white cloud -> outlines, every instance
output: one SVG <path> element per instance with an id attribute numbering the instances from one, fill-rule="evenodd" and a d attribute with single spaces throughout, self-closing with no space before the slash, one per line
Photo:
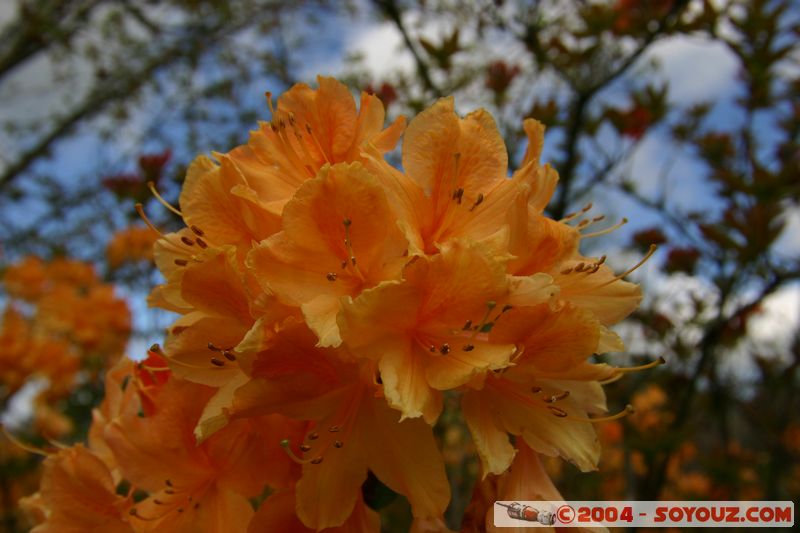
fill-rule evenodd
<path id="1" fill-rule="evenodd" d="M 748 326 L 748 332 L 755 342 L 762 346 L 772 348 L 778 353 L 788 354 L 790 344 L 800 324 L 800 285 L 791 285 L 782 289 L 765 299 L 761 307 L 761 311 L 750 320 Z"/>
<path id="2" fill-rule="evenodd" d="M 345 47 L 349 53 L 359 53 L 362 57 L 365 68 L 377 77 L 381 78 L 394 71 L 399 70 L 408 71 L 413 68 L 413 59 L 403 46 L 401 35 L 393 24 L 389 22 L 366 27 L 351 38 Z"/>
<path id="3" fill-rule="evenodd" d="M 784 217 L 785 221 L 785 226 L 780 236 L 775 244 L 775 249 L 779 254 L 790 257 L 796 257 L 800 256 L 800 209 L 795 208 L 786 210 Z"/>
<path id="4" fill-rule="evenodd" d="M 659 63 L 664 77 L 670 84 L 670 97 L 672 101 L 681 103 L 689 101 L 706 100 L 715 100 L 733 87 L 738 64 L 732 53 L 722 44 L 682 36 L 668 38 L 653 45 L 646 57 Z"/>

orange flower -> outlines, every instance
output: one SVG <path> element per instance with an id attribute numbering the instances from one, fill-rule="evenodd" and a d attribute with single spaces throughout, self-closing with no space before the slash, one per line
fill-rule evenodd
<path id="1" fill-rule="evenodd" d="M 195 503 L 207 497 L 230 510 L 250 492 L 232 489 L 215 465 L 214 440 L 270 416 L 283 421 L 284 446 L 303 469 L 264 504 L 249 528 L 278 527 L 294 530 L 375 526 L 359 492 L 369 470 L 412 503 L 416 530 L 445 530 L 441 517 L 450 494 L 431 428 L 442 410 L 443 391 L 457 390 L 486 475 L 502 475 L 515 460 L 541 481 L 536 453 L 565 457 L 585 471 L 595 467 L 600 449 L 590 415 L 606 411 L 601 382 L 623 371 L 587 361 L 591 354 L 622 350 L 622 341 L 607 328 L 629 314 L 642 298 L 638 288 L 610 270 L 601 258 L 583 257 L 579 241 L 611 231 L 585 232 L 603 217 L 587 218 L 588 207 L 557 222 L 543 215 L 559 178 L 553 169 L 540 163 L 544 127 L 533 119 L 523 122 L 529 145 L 519 170 L 509 178 L 507 152 L 493 119 L 483 110 L 459 118 L 451 98 L 440 100 L 410 123 L 403 146 L 403 172 L 389 166 L 383 155 L 394 147 L 403 126 L 402 120 L 383 130 L 384 110 L 376 97 L 363 95 L 358 112 L 348 89 L 334 80 L 320 77 L 318 91 L 298 84 L 279 100 L 271 121 L 252 134 L 249 143 L 215 159 L 200 158 L 190 167 L 179 203 L 186 228 L 158 240 L 153 255 L 167 282 L 152 292 L 150 303 L 183 315 L 170 328 L 163 352 L 158 348 L 135 373 L 144 419 L 122 415 L 104 431 L 122 472 L 153 494 L 134 511 L 162 527 L 196 524 L 185 498 L 170 508 L 155 503 L 167 489 L 147 473 L 169 467 Z M 165 451 L 138 434 L 170 435 L 167 424 L 197 438 Z M 157 378 L 168 374 L 165 367 L 196 384 Z M 244 507 L 233 526 L 243 528 Z M 171 418 L 184 408 L 180 424 Z M 206 518 L 214 522 L 228 511 Z"/>
<path id="2" fill-rule="evenodd" d="M 112 473 L 116 482 L 122 478 L 112 451 L 108 446 L 105 440 L 105 430 L 108 424 L 119 417 L 130 417 L 136 415 L 144 402 L 137 399 L 137 387 L 131 383 L 136 364 L 127 357 L 121 357 L 117 363 L 106 373 L 104 384 L 104 397 L 99 407 L 92 410 L 92 421 L 88 434 L 88 444 L 93 453 L 104 462 Z M 148 359 L 147 364 L 153 364 Z M 165 375 L 159 372 L 158 376 Z"/>
<path id="3" fill-rule="evenodd" d="M 395 218 L 382 187 L 360 164 L 325 166 L 317 177 L 304 183 L 283 211 L 283 231 L 262 242 L 248 257 L 248 265 L 265 290 L 272 291 L 287 305 L 301 306 L 306 322 L 318 336 L 322 346 L 336 346 L 342 342 L 336 322 L 342 296 L 356 296 L 363 290 L 384 280 L 398 278 L 407 248 L 406 242 L 395 223 Z"/>
<path id="4" fill-rule="evenodd" d="M 383 129 L 385 117 L 384 106 L 376 96 L 362 92 L 358 111 L 349 89 L 337 80 L 321 76 L 317 78 L 319 89 L 315 90 L 304 84 L 297 84 L 279 98 L 270 122 L 261 124 L 259 130 L 252 132 L 249 144 L 233 151 L 230 155 L 247 179 L 262 184 L 256 189 L 267 202 L 279 202 L 275 207 L 280 208 L 280 202 L 288 200 L 304 181 L 313 177 L 324 164 L 360 161 L 364 146 L 371 146 L 383 153 L 393 150 L 405 126 L 405 117 L 399 117 L 389 128 Z M 270 191 L 265 188 L 268 184 L 274 185 Z"/>
<path id="5" fill-rule="evenodd" d="M 501 264 L 495 261 L 481 248 L 455 244 L 432 258 L 415 256 L 405 267 L 402 280 L 384 282 L 344 304 L 339 323 L 344 341 L 355 354 L 377 361 L 387 401 L 407 417 L 423 416 L 429 424 L 434 422 L 442 408 L 441 390 L 451 389 L 464 384 L 481 372 L 506 367 L 515 348 L 513 344 L 490 342 L 487 333 L 495 322 L 508 308 L 504 306 L 509 294 L 509 284 Z"/>
<path id="6" fill-rule="evenodd" d="M 384 153 L 392 150 L 404 128 L 404 118 L 399 118 L 389 128 L 382 130 L 385 116 L 383 106 L 377 97 L 363 93 L 359 110 L 346 86 L 331 78 L 318 77 L 319 89 L 315 90 L 303 84 L 296 85 L 279 99 L 270 123 L 262 123 L 260 129 L 252 133 L 249 144 L 237 148 L 225 155 L 218 155 L 219 165 L 202 155 L 190 166 L 180 199 L 183 218 L 189 228 L 198 228 L 205 242 L 213 245 L 232 244 L 242 251 L 248 250 L 252 241 L 259 241 L 280 230 L 282 208 L 306 180 L 315 177 L 322 165 L 361 160 L 362 144 Z"/>
<path id="7" fill-rule="evenodd" d="M 517 435 L 539 453 L 553 456 L 558 455 L 573 462 L 582 470 L 593 470 L 599 457 L 600 449 L 590 420 L 586 418 L 586 412 L 597 413 L 605 410 L 605 399 L 601 386 L 594 381 L 615 375 L 613 367 L 584 363 L 597 350 L 600 340 L 600 324 L 587 312 L 573 306 L 566 307 L 554 313 L 546 303 L 539 306 L 515 309 L 508 313 L 507 320 L 500 321 L 490 337 L 493 342 L 517 342 L 520 347 L 514 366 L 488 376 L 465 394 L 462 400 L 462 408 L 478 449 L 484 468 L 484 474 L 500 474 L 508 468 L 516 452 L 508 439 L 507 434 Z"/>
<path id="8" fill-rule="evenodd" d="M 553 484 L 544 468 L 538 455 L 526 445 L 522 443 L 511 468 L 501 475 L 487 477 L 475 487 L 473 498 L 466 512 L 462 532 L 483 532 L 500 533 L 508 531 L 516 533 L 524 533 L 529 528 L 495 528 L 494 523 L 494 501 L 560 501 L 564 499 Z"/>
<path id="9" fill-rule="evenodd" d="M 112 237 L 106 249 L 106 255 L 109 265 L 112 269 L 117 268 L 126 263 L 140 261 L 152 261 L 153 257 L 153 246 L 158 237 L 150 228 L 132 226 L 116 232 Z"/>
<path id="10" fill-rule="evenodd" d="M 409 498 L 415 517 L 433 517 L 442 515 L 449 498 L 449 488 L 441 459 L 430 427 L 421 420 L 399 421 L 400 415 L 385 404 L 372 364 L 346 362 L 347 353 L 315 347 L 316 337 L 302 324 L 290 324 L 273 339 L 273 344 L 253 361 L 250 371 L 252 379 L 236 391 L 230 408 L 224 410 L 228 419 L 235 421 L 262 413 L 274 412 L 308 421 L 304 439 L 293 440 L 288 434 L 285 444 L 297 461 L 303 465 L 302 475 L 296 486 L 297 514 L 303 524 L 313 529 L 339 526 L 347 520 L 360 498 L 360 489 L 369 469 L 387 486 Z"/>
<path id="11" fill-rule="evenodd" d="M 112 476 L 105 464 L 90 451 L 81 445 L 77 445 L 71 448 L 66 448 L 44 460 L 44 470 L 39 494 L 25 499 L 22 505 L 30 510 L 40 509 L 39 516 L 45 521 L 33 528 L 32 533 L 49 533 L 74 531 L 102 533 L 132 533 L 134 530 L 128 521 L 131 499 L 117 495 Z"/>
<path id="12" fill-rule="evenodd" d="M 507 237 L 508 212 L 519 195 L 525 194 L 540 170 L 538 165 L 525 165 L 508 180 L 507 152 L 502 138 L 491 116 L 483 110 L 475 111 L 462 120 L 454 113 L 454 100 L 446 97 L 424 111 L 412 121 L 405 135 L 403 146 L 403 166 L 408 176 L 398 176 L 385 162 L 379 162 L 373 156 L 371 165 L 375 173 L 385 175 L 386 187 L 393 192 L 402 224 L 412 245 L 411 253 L 436 254 L 439 247 L 455 239 L 466 238 L 476 241 L 499 239 L 501 244 Z"/>
<path id="13" fill-rule="evenodd" d="M 36 300 L 43 293 L 47 278 L 47 274 L 44 262 L 38 256 L 27 256 L 20 261 L 8 267 L 3 274 L 3 283 L 7 291 L 10 296 L 30 301 Z"/>
<path id="14" fill-rule="evenodd" d="M 36 334 L 24 316 L 13 307 L 9 306 L 4 312 L 2 326 L 0 330 L 0 384 L 3 388 L 3 397 L 10 397 L 32 377 L 36 376 L 47 377 L 50 381 L 51 388 L 49 392 L 52 398 L 66 395 L 74 384 L 74 377 L 80 366 L 80 361 L 66 342 Z"/>
<path id="15" fill-rule="evenodd" d="M 253 512 L 248 499 L 261 493 L 265 484 L 280 488 L 288 485 L 292 476 L 292 465 L 279 446 L 279 437 L 292 429 L 282 417 L 260 417 L 233 422 L 200 444 L 195 441 L 193 430 L 214 389 L 170 377 L 158 390 L 158 408 L 154 414 L 141 417 L 125 411 L 107 425 L 104 438 L 126 479 L 136 486 L 149 492 L 149 497 L 130 510 L 139 531 L 197 531 L 203 529 L 219 531 L 245 531 Z"/>

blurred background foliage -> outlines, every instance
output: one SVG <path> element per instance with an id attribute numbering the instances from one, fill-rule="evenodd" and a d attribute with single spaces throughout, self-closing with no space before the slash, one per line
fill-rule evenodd
<path id="1" fill-rule="evenodd" d="M 518 1 L 353 0 L 348 2 L 261 0 L 10 0 L 0 6 L 0 234 L 3 285 L 0 333 L 0 409 L 5 425 L 31 443 L 83 440 L 93 406 L 102 394 L 98 377 L 123 351 L 139 358 L 149 342 L 157 342 L 166 317 L 144 307 L 145 292 L 159 279 L 151 262 L 152 235 L 132 209 L 140 201 L 157 224 L 168 229 L 178 222 L 154 200 L 148 182 L 173 202 L 192 156 L 242 145 L 258 119 L 268 119 L 264 91 L 276 94 L 319 73 L 339 75 L 354 89 L 377 93 L 392 116 L 412 116 L 441 96 L 453 94 L 462 113 L 481 106 L 492 111 L 507 141 L 512 165 L 524 155 L 522 120 L 532 116 L 548 126 L 544 157 L 560 172 L 560 185 L 547 212 L 559 220 L 592 202 L 599 234 L 591 249 L 622 272 L 637 262 L 652 243 L 660 249 L 632 278 L 643 284 L 646 298 L 638 312 L 619 328 L 630 353 L 606 358 L 615 365 L 636 364 L 663 355 L 668 365 L 630 375 L 606 388 L 612 410 L 631 402 L 637 414 L 596 428 L 605 448 L 598 472 L 586 474 L 554 460 L 547 466 L 567 499 L 797 499 L 800 494 L 800 289 L 800 97 L 800 7 L 790 0 Z M 452 405 L 436 426 L 455 493 L 447 519 L 456 528 L 470 499 L 478 468 L 465 426 Z M 6 531 L 26 530 L 15 500 L 36 490 L 38 461 L 0 436 L 0 514 Z M 708 62 L 688 60 L 681 77 L 666 75 L 660 58 L 687 43 L 729 61 L 725 79 L 712 78 Z M 408 505 L 370 480 L 365 486 L 368 501 L 383 510 L 387 531 L 402 531 L 408 522 Z M 377 48 L 396 61 L 376 67 L 369 54 Z M 630 218 L 626 226 L 604 235 L 621 214 Z M 703 98 L 685 88 L 707 85 Z M 344 46 L 362 34 L 361 47 Z"/>

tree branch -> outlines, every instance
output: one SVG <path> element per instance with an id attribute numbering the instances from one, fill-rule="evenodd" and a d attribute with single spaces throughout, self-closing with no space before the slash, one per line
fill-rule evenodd
<path id="1" fill-rule="evenodd" d="M 416 48 L 409 35 L 402 20 L 402 15 L 395 1 L 393 0 L 374 0 L 374 4 L 394 23 L 400 33 L 407 48 L 413 56 L 417 69 L 419 75 L 426 89 L 430 91 L 437 98 L 444 96 L 442 91 L 433 81 L 431 76 L 429 67 L 423 59 Z"/>

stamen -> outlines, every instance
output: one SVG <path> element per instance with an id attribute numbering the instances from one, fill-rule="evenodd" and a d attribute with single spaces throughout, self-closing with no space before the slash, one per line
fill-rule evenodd
<path id="1" fill-rule="evenodd" d="M 307 437 L 310 440 L 315 440 L 319 438 L 319 434 L 316 432 L 312 432 L 308 434 Z"/>
<path id="2" fill-rule="evenodd" d="M 460 188 L 453 192 L 452 198 L 456 201 L 459 206 L 462 202 L 464 192 L 464 188 Z"/>
<path id="3" fill-rule="evenodd" d="M 492 320 L 496 322 L 506 313 L 512 309 L 513 309 L 513 306 L 507 304 L 502 308 L 500 313 Z"/>
<path id="4" fill-rule="evenodd" d="M 472 325 L 472 321 L 471 320 L 467 320 L 464 325 L 462 329 L 463 330 L 470 330 Z"/>
<path id="5" fill-rule="evenodd" d="M 481 321 L 479 325 L 473 328 L 473 333 L 469 339 L 473 341 L 479 332 L 486 333 L 490 332 L 493 326 L 493 322 L 488 322 L 488 319 L 491 312 L 496 306 L 496 301 L 488 301 L 486 305 L 487 309 L 484 316 Z"/>
<path id="6" fill-rule="evenodd" d="M 46 457 L 50 456 L 53 452 L 27 444 L 21 441 L 6 429 L 5 425 L 0 424 L 0 429 L 7 439 L 15 445 L 20 448 L 34 454 L 41 455 Z"/>
<path id="7" fill-rule="evenodd" d="M 160 519 L 164 516 L 163 515 L 158 517 L 145 517 L 139 514 L 137 509 L 133 506 L 129 511 L 129 515 L 140 520 L 147 521 L 155 521 Z"/>
<path id="8" fill-rule="evenodd" d="M 182 242 L 188 246 L 193 246 L 195 243 L 196 242 L 186 236 L 182 236 L 181 239 Z"/>
<path id="9" fill-rule="evenodd" d="M 454 189 L 458 180 L 458 176 L 460 168 L 460 163 L 461 155 L 460 151 L 453 154 L 454 160 L 453 174 L 451 175 L 450 184 Z M 458 203 L 461 204 L 460 200 Z"/>
<path id="10" fill-rule="evenodd" d="M 567 412 L 562 409 L 559 408 L 551 405 L 546 406 L 551 412 L 554 415 L 560 418 L 564 418 L 569 416 Z"/>
<path id="11" fill-rule="evenodd" d="M 198 237 L 196 240 L 196 242 L 200 248 L 205 249 L 209 248 L 208 247 L 208 244 L 202 239 Z"/>
<path id="12" fill-rule="evenodd" d="M 280 445 L 291 459 L 298 464 L 304 465 L 310 463 L 311 461 L 306 459 L 302 459 L 297 456 L 291 448 L 290 443 L 288 439 L 283 439 L 280 443 Z"/>
<path id="13" fill-rule="evenodd" d="M 343 442 L 338 440 L 334 442 L 334 447 L 338 449 L 342 448 L 344 444 L 343 443 Z"/>
<path id="14" fill-rule="evenodd" d="M 188 265 L 188 261 L 183 259 L 175 259 L 174 262 L 175 265 L 184 267 Z"/>
<path id="15" fill-rule="evenodd" d="M 531 386 L 531 392 L 535 394 L 541 393 L 543 389 L 541 387 L 537 386 L 533 386 L 532 388 Z"/>
<path id="16" fill-rule="evenodd" d="M 340 427 L 336 425 L 335 425 L 328 428 L 328 431 L 332 433 L 336 433 L 340 431 Z"/>
<path id="17" fill-rule="evenodd" d="M 181 366 L 187 368 L 202 370 L 208 370 L 210 367 L 204 366 L 196 365 L 182 361 L 178 359 L 174 358 L 170 358 L 170 364 Z M 218 362 L 223 364 L 222 365 L 218 365 L 212 361 L 212 363 L 216 366 L 211 369 L 218 369 L 216 368 L 222 369 L 224 366 L 224 362 L 217 359 Z M 216 359 L 215 357 L 211 359 Z"/>
<path id="18" fill-rule="evenodd" d="M 198 227 L 194 225 L 190 225 L 190 229 L 193 233 L 199 237 L 205 236 L 204 235 L 204 231 L 203 231 Z"/>
<path id="19" fill-rule="evenodd" d="M 477 207 L 484 201 L 484 197 L 483 193 L 479 193 L 477 198 L 475 202 L 471 207 L 469 210 L 471 212 Z"/>
<path id="20" fill-rule="evenodd" d="M 211 364 L 212 364 L 218 367 L 223 367 L 225 364 L 225 362 L 218 359 L 214 357 L 213 356 L 210 360 Z"/>
<path id="21" fill-rule="evenodd" d="M 625 374 L 626 373 L 620 372 L 610 378 L 597 382 L 601 385 L 608 385 L 620 380 Z"/>
<path id="22" fill-rule="evenodd" d="M 589 211 L 594 205 L 590 202 L 583 207 L 580 211 L 571 213 L 562 218 L 557 222 L 568 222 Z"/>
<path id="23" fill-rule="evenodd" d="M 315 145 L 327 163 L 331 162 L 328 157 L 319 141 L 313 133 L 311 126 L 308 124 L 306 124 L 306 130 L 309 135 L 314 142 Z"/>
<path id="24" fill-rule="evenodd" d="M 143 206 L 140 202 L 135 204 L 135 209 L 137 213 L 140 217 L 150 229 L 160 236 L 165 238 L 165 236 L 149 219 L 146 215 Z"/>
<path id="25" fill-rule="evenodd" d="M 634 413 L 635 411 L 632 405 L 628 404 L 623 410 L 616 414 L 604 417 L 595 418 L 591 418 L 575 417 L 567 415 L 566 418 L 573 421 L 594 423 L 598 423 L 611 421 L 619 419 Z"/>
<path id="26" fill-rule="evenodd" d="M 215 352 L 220 352 L 223 350 L 220 348 L 215 346 L 213 343 L 209 342 L 207 345 L 208 349 Z"/>
<path id="27" fill-rule="evenodd" d="M 319 456 L 310 461 L 310 464 L 318 465 L 319 464 L 323 461 L 323 457 Z"/>
<path id="28" fill-rule="evenodd" d="M 466 352 L 470 352 L 470 351 L 474 350 L 475 346 L 472 344 L 467 344 L 463 346 L 462 345 L 462 350 Z"/>
<path id="29" fill-rule="evenodd" d="M 621 373 L 636 372 L 653 368 L 661 365 L 666 364 L 666 360 L 661 356 L 657 359 L 649 363 L 638 366 L 630 367 L 617 367 L 616 370 Z"/>
<path id="30" fill-rule="evenodd" d="M 270 111 L 271 115 L 271 117 L 274 117 L 275 113 L 275 111 L 272 102 L 272 93 L 268 90 L 265 94 L 267 101 L 268 107 Z"/>
<path id="31" fill-rule="evenodd" d="M 170 204 L 160 195 L 152 181 L 147 182 L 147 186 L 156 199 L 169 210 L 175 214 L 182 217 L 182 212 Z"/>
<path id="32" fill-rule="evenodd" d="M 352 225 L 352 220 L 349 218 L 345 218 L 342 223 L 343 223 L 345 230 L 344 242 L 350 263 L 352 265 L 356 275 L 363 281 L 365 278 L 357 266 L 356 258 L 353 250 L 350 229 Z M 342 263 L 342 268 L 347 268 L 348 259 L 345 259 Z"/>
<path id="33" fill-rule="evenodd" d="M 445 343 L 440 346 L 439 351 L 442 355 L 446 355 L 450 352 L 450 348 L 449 344 Z"/>
<path id="34" fill-rule="evenodd" d="M 640 267 L 654 254 L 658 247 L 654 244 L 651 244 L 649 249 L 646 255 L 635 265 L 623 273 L 616 276 L 610 280 L 595 287 L 597 289 L 604 287 L 614 282 L 622 279 L 626 276 L 633 272 Z"/>
<path id="35" fill-rule="evenodd" d="M 543 400 L 546 403 L 554 403 L 558 401 L 562 400 L 566 398 L 570 395 L 570 391 L 564 391 L 558 395 L 554 395 L 550 397 Z"/>
<path id="36" fill-rule="evenodd" d="M 154 367 L 146 365 L 139 363 L 136 368 L 147 370 L 149 372 L 171 372 L 171 369 L 167 367 Z"/>
<path id="37" fill-rule="evenodd" d="M 338 277 L 336 273 L 330 272 L 326 274 L 326 276 L 327 280 L 332 282 L 336 281 L 337 277 Z"/>
<path id="38" fill-rule="evenodd" d="M 222 353 L 225 358 L 229 361 L 234 362 L 232 361 L 236 361 L 236 357 L 232 352 L 228 350 L 224 350 Z"/>
<path id="39" fill-rule="evenodd" d="M 623 218 L 620 222 L 606 229 L 591 233 L 585 234 L 580 237 L 585 238 L 590 238 L 605 235 L 614 231 L 618 229 L 628 223 L 628 218 Z"/>
<path id="40" fill-rule="evenodd" d="M 312 448 L 310 445 L 306 444 L 301 444 L 299 447 L 301 451 L 306 452 L 310 451 Z"/>

